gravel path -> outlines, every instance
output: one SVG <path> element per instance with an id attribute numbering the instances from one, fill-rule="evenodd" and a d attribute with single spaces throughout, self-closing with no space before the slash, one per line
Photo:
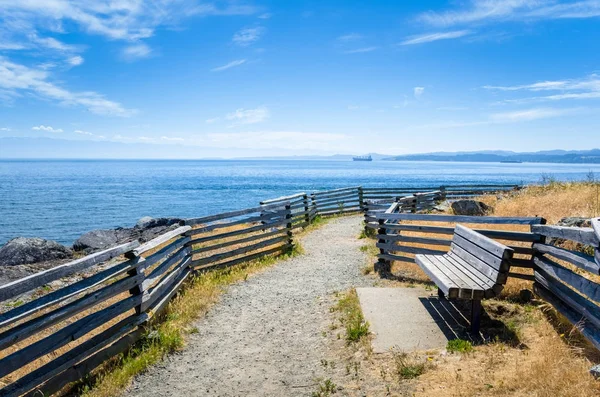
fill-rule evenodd
<path id="1" fill-rule="evenodd" d="M 125 394 L 131 396 L 308 396 L 316 389 L 316 378 L 326 377 L 321 362 L 331 345 L 322 334 L 331 322 L 329 311 L 332 304 L 332 293 L 356 286 L 366 286 L 371 284 L 359 270 L 366 264 L 367 258 L 358 248 L 363 244 L 356 238 L 362 227 L 362 217 L 354 216 L 334 219 L 321 228 L 310 233 L 302 239 L 305 254 L 283 262 L 244 282 L 232 286 L 217 305 L 203 318 L 196 323 L 199 332 L 190 336 L 185 350 L 170 356 L 163 362 L 137 378 Z"/>

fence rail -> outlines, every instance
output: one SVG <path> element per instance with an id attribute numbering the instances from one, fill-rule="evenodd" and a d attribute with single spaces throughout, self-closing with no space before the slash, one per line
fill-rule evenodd
<path id="1" fill-rule="evenodd" d="M 83 377 L 108 359 L 126 350 L 144 334 L 146 324 L 161 313 L 173 297 L 192 276 L 199 273 L 286 252 L 292 247 L 294 230 L 309 225 L 316 216 L 363 211 L 373 213 L 377 210 L 367 197 L 383 196 L 396 202 L 397 208 L 415 211 L 429 206 L 449 192 L 448 188 L 425 189 L 421 188 L 401 189 L 365 188 L 359 186 L 332 190 L 298 194 L 264 201 L 257 207 L 186 220 L 176 228 L 143 244 L 133 241 L 99 252 L 0 286 L 0 301 L 9 303 L 10 308 L 0 314 L 0 395 L 15 396 L 37 392 L 50 394 Z M 450 191 L 463 192 L 467 187 L 459 187 Z"/>
<path id="2" fill-rule="evenodd" d="M 405 213 L 397 202 L 391 204 L 386 211 L 371 214 L 368 221 L 375 219 L 378 226 L 376 247 L 380 249 L 375 269 L 380 272 L 389 272 L 393 261 L 414 262 L 414 255 L 419 254 L 441 255 L 447 253 L 452 244 L 453 226 L 437 226 L 436 224 L 453 225 L 457 223 L 475 224 L 485 226 L 475 230 L 488 237 L 508 243 L 516 255 L 511 261 L 511 267 L 530 270 L 507 273 L 509 277 L 532 281 L 535 293 L 551 304 L 583 334 L 600 351 L 600 218 L 592 220 L 592 228 L 568 227 L 546 225 L 542 217 L 505 217 L 436 215 Z M 529 227 L 528 231 L 496 230 L 485 228 L 491 225 L 517 225 L 522 228 Z M 564 248 L 574 246 L 578 249 Z"/>

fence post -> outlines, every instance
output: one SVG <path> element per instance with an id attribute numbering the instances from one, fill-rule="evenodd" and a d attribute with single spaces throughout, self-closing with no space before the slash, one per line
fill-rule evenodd
<path id="1" fill-rule="evenodd" d="M 316 204 L 316 198 L 314 194 L 315 193 L 311 193 L 310 197 L 311 201 L 311 210 L 315 212 L 314 213 L 313 219 L 318 215 L 319 215 Z"/>
<path id="2" fill-rule="evenodd" d="M 130 294 L 133 296 L 143 295 L 144 292 L 143 287 L 143 283 L 145 279 L 145 267 L 143 262 L 145 262 L 145 258 L 137 255 L 132 251 L 125 254 L 126 258 L 139 265 L 132 269 L 127 272 L 128 277 L 134 277 L 143 274 L 142 278 L 139 283 L 129 290 Z M 140 304 L 135 307 L 135 311 L 137 315 L 141 314 L 141 301 Z"/>
<path id="3" fill-rule="evenodd" d="M 374 266 L 374 270 L 381 276 L 387 273 L 391 273 L 391 262 L 381 257 L 380 256 Z M 378 243 L 385 244 L 386 240 L 380 237 L 385 236 L 387 232 L 385 226 L 385 219 L 378 219 L 379 226 L 378 233 L 379 236 Z M 380 248 L 380 255 L 385 255 L 386 253 L 385 249 Z"/>
<path id="4" fill-rule="evenodd" d="M 364 205 L 363 190 L 362 186 L 360 186 L 359 185 L 358 190 L 359 206 L 361 211 L 364 211 L 365 209 Z"/>
<path id="5" fill-rule="evenodd" d="M 418 194 L 419 193 L 415 193 L 413 196 L 412 202 L 411 205 L 411 213 L 416 213 L 417 208 Z"/>
<path id="6" fill-rule="evenodd" d="M 305 214 L 305 221 L 307 224 L 307 225 L 311 223 L 311 210 L 309 205 L 308 196 L 306 193 L 301 197 L 303 197 L 303 201 Z"/>
<path id="7" fill-rule="evenodd" d="M 445 201 L 446 199 L 446 187 L 444 186 L 440 186 L 440 195 L 441 201 Z"/>
<path id="8" fill-rule="evenodd" d="M 287 220 L 286 224 L 286 228 L 288 237 L 288 241 L 289 251 L 291 252 L 293 249 L 293 231 L 292 216 L 291 207 L 290 203 L 289 203 L 285 205 L 285 219 Z"/>

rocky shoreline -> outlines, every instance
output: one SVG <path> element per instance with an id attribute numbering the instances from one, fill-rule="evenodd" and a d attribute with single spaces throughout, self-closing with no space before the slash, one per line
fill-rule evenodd
<path id="1" fill-rule="evenodd" d="M 86 255 L 128 242 L 135 240 L 146 242 L 170 230 L 178 227 L 184 220 L 179 218 L 158 218 L 144 217 L 139 220 L 135 226 L 127 228 L 120 227 L 113 229 L 94 230 L 84 234 L 75 241 L 72 246 L 68 247 L 57 242 L 35 237 L 19 237 L 12 239 L 0 248 L 0 285 L 67 262 L 73 258 Z"/>

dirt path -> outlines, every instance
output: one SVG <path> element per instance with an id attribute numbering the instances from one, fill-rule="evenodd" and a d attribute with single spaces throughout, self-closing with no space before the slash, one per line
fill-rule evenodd
<path id="1" fill-rule="evenodd" d="M 310 396 L 316 387 L 316 379 L 325 376 L 321 360 L 327 357 L 331 345 L 323 334 L 332 320 L 329 311 L 332 304 L 332 293 L 356 286 L 367 286 L 371 283 L 359 272 L 368 259 L 358 248 L 363 244 L 356 238 L 362 227 L 362 217 L 355 216 L 335 219 L 301 239 L 305 254 L 277 265 L 243 283 L 232 286 L 220 302 L 202 319 L 195 324 L 200 332 L 191 336 L 184 351 L 169 357 L 162 363 L 137 378 L 125 394 L 129 396 Z"/>

